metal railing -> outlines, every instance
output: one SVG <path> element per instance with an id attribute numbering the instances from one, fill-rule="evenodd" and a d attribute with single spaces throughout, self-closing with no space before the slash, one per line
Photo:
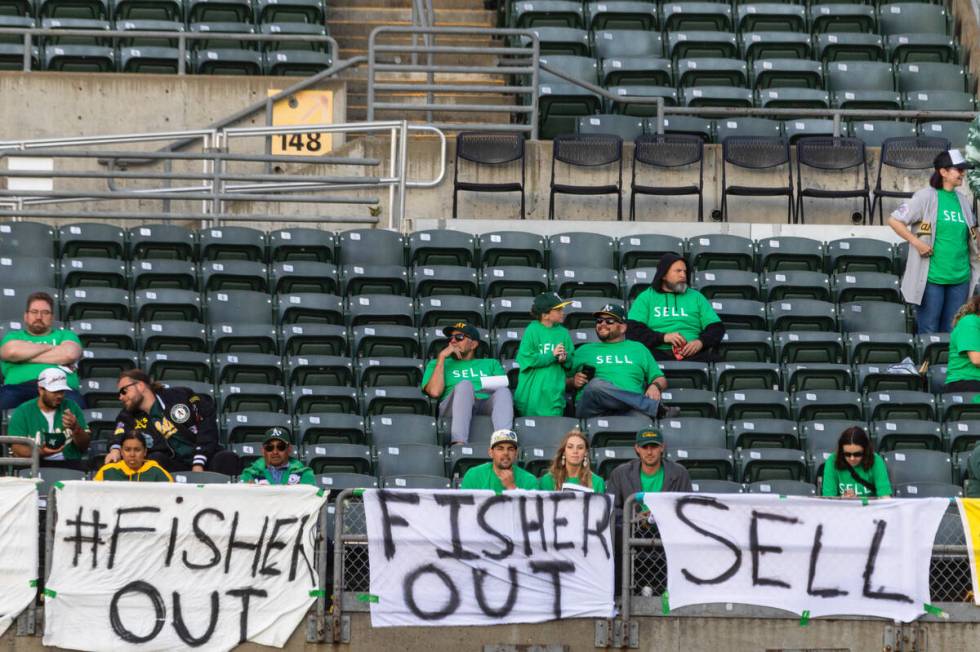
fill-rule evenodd
<path id="1" fill-rule="evenodd" d="M 83 213 L 88 218 L 130 220 L 207 220 L 216 227 L 222 220 L 311 222 L 316 221 L 375 224 L 380 220 L 374 216 L 325 217 L 316 215 L 278 215 L 227 212 L 226 204 L 249 202 L 360 205 L 379 205 L 380 198 L 354 194 L 340 195 L 336 192 L 370 189 L 388 190 L 389 228 L 399 228 L 404 221 L 407 188 L 431 188 L 442 182 L 446 168 L 445 134 L 432 126 L 409 125 L 405 120 L 368 123 L 330 124 L 277 127 L 253 127 L 0 142 L 0 160 L 26 157 L 50 160 L 50 170 L 4 170 L 0 176 L 9 179 L 41 179 L 50 182 L 52 190 L 0 190 L 0 201 L 10 207 L 0 211 L 0 216 L 41 218 L 76 217 L 80 214 L 40 208 L 44 206 L 104 200 L 159 200 L 164 204 L 161 212 L 96 210 Z M 389 142 L 387 159 L 329 155 L 306 157 L 232 152 L 234 145 L 251 138 L 265 139 L 297 133 L 338 134 L 361 133 L 387 135 Z M 436 135 L 442 144 L 437 176 L 433 179 L 411 180 L 407 178 L 408 138 L 419 131 Z M 371 175 L 338 175 L 310 173 L 266 174 L 272 163 L 309 166 L 330 165 L 366 170 L 381 167 L 381 172 Z M 159 151 L 149 152 L 135 151 L 134 145 L 179 140 L 199 143 L 198 152 Z M 164 171 L 128 171 L 124 162 L 135 159 L 164 163 Z M 55 189 L 55 180 L 106 184 L 106 188 Z M 79 163 L 94 160 L 110 161 L 114 163 L 92 171 L 76 169 Z M 198 210 L 171 211 L 173 201 L 201 203 Z M 119 187 L 123 183 L 145 182 L 149 187 Z M 105 150 L 100 147 L 126 145 L 126 150 Z M 248 165 L 261 165 L 264 171 L 247 170 Z M 175 163 L 191 169 L 174 169 Z"/>
<path id="2" fill-rule="evenodd" d="M 31 449 L 31 453 L 29 457 L 17 457 L 8 455 L 6 456 L 0 455 L 0 467 L 8 467 L 29 468 L 31 473 L 31 477 L 36 477 L 38 473 L 39 463 L 39 447 L 36 441 L 28 437 L 4 436 L 0 436 L 0 452 L 12 444 L 21 445 L 28 445 Z"/>
<path id="3" fill-rule="evenodd" d="M 268 43 L 286 42 L 321 43 L 329 48 L 328 53 L 331 61 L 335 60 L 339 51 L 336 40 L 328 35 L 269 34 L 133 30 L 56 29 L 58 28 L 0 28 L 0 36 L 22 36 L 24 47 L 22 71 L 27 72 L 33 70 L 34 37 L 49 38 L 53 37 L 90 38 L 94 41 L 112 41 L 116 46 L 120 40 L 130 40 L 139 38 L 172 41 L 177 41 L 177 75 L 185 75 L 189 51 L 188 42 L 205 41 L 224 41 Z M 56 48 L 60 46 L 55 44 L 45 46 Z"/>

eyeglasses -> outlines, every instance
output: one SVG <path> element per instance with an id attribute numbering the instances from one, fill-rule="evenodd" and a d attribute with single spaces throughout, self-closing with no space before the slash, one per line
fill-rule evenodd
<path id="1" fill-rule="evenodd" d="M 465 334 L 457 333 L 456 333 L 451 336 L 452 340 L 460 342 L 465 340 L 469 338 Z"/>
<path id="2" fill-rule="evenodd" d="M 269 452 L 277 451 L 282 452 L 287 450 L 289 445 L 284 442 L 272 442 L 264 444 L 264 451 Z"/>
<path id="3" fill-rule="evenodd" d="M 597 318 L 595 323 L 598 325 L 603 324 L 608 325 L 612 325 L 622 323 L 618 320 L 613 318 Z"/>
<path id="4" fill-rule="evenodd" d="M 864 456 L 864 452 L 863 451 L 857 452 L 847 452 L 846 451 L 842 454 L 846 458 L 860 458 Z"/>
<path id="5" fill-rule="evenodd" d="M 30 310 L 26 312 L 28 315 L 35 316 L 48 317 L 53 315 L 53 312 L 50 310 Z"/>
<path id="6" fill-rule="evenodd" d="M 122 387 L 118 389 L 118 394 L 120 397 L 124 395 L 129 388 L 137 384 L 138 384 L 139 381 L 135 381 Z"/>

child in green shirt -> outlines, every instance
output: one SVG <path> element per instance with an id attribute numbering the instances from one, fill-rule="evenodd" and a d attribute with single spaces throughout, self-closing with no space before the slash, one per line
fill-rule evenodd
<path id="1" fill-rule="evenodd" d="M 569 332 L 562 324 L 564 317 L 564 307 L 572 303 L 562 299 L 557 293 L 547 292 L 536 296 L 532 308 L 532 313 L 538 320 L 528 325 L 522 337 L 517 356 L 520 373 L 514 399 L 519 414 L 526 416 L 563 416 L 565 408 L 566 371 L 570 369 L 573 347 Z"/>
<path id="2" fill-rule="evenodd" d="M 871 497 L 885 498 L 891 496 L 892 490 L 883 458 L 874 452 L 872 444 L 866 431 L 858 426 L 845 429 L 838 441 L 837 451 L 825 461 L 821 495 L 825 497 L 860 498 Z"/>

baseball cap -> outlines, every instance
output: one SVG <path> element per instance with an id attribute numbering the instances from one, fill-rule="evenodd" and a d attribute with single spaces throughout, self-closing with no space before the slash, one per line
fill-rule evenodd
<path id="1" fill-rule="evenodd" d="M 625 322 L 627 317 L 626 312 L 623 306 L 616 304 L 607 304 L 598 311 L 592 314 L 595 317 L 611 317 L 621 322 Z"/>
<path id="2" fill-rule="evenodd" d="M 279 440 L 289 444 L 292 442 L 289 434 L 285 429 L 278 427 L 273 427 L 266 430 L 263 436 L 263 444 L 273 440 Z"/>
<path id="3" fill-rule="evenodd" d="M 514 431 L 506 429 L 501 429 L 493 432 L 490 439 L 490 448 L 503 443 L 512 443 L 513 445 L 518 446 L 518 439 L 517 435 Z"/>
<path id="4" fill-rule="evenodd" d="M 467 336 L 476 341 L 480 341 L 481 339 L 479 331 L 475 326 L 463 322 L 460 322 L 447 326 L 443 330 L 443 334 L 447 337 L 451 337 L 454 333 L 459 332 Z"/>
<path id="5" fill-rule="evenodd" d="M 51 367 L 43 370 L 38 377 L 38 385 L 45 390 L 53 392 L 69 390 L 66 374 L 61 368 Z"/>
<path id="6" fill-rule="evenodd" d="M 533 302 L 532 311 L 535 314 L 540 315 L 552 310 L 570 305 L 572 301 L 562 299 L 556 292 L 545 292 L 536 296 Z"/>
<path id="7" fill-rule="evenodd" d="M 639 446 L 645 446 L 654 444 L 662 446 L 663 444 L 663 437 L 659 431 L 651 429 L 644 429 L 637 432 L 635 444 Z"/>
<path id="8" fill-rule="evenodd" d="M 962 170 L 974 169 L 974 165 L 966 160 L 958 149 L 952 149 L 941 153 L 934 158 L 934 166 L 936 169 L 949 168 L 955 168 Z"/>

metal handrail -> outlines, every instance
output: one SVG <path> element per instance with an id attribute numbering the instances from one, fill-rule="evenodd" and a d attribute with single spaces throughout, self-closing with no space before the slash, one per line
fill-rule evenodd
<path id="1" fill-rule="evenodd" d="M 40 456 L 39 453 L 39 447 L 36 441 L 30 437 L 8 436 L 0 436 L 0 445 L 26 445 L 31 447 L 31 455 L 28 457 L 0 456 L 0 466 L 6 466 L 30 468 L 31 472 L 31 477 L 36 477 L 38 473 Z"/>

